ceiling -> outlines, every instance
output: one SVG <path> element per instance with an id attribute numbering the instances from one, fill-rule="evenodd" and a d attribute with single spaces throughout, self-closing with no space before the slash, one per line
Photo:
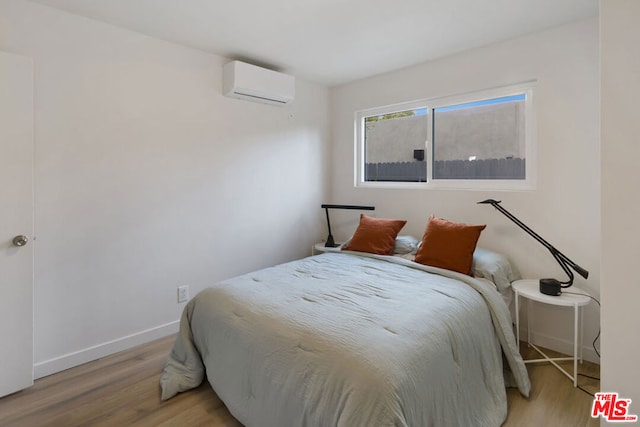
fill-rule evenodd
<path id="1" fill-rule="evenodd" d="M 303 79 L 332 86 L 401 68 L 592 16 L 598 14 L 598 0 L 282 0 L 31 0 L 39 3 L 145 34 L 230 58 L 243 60 L 292 74 Z"/>

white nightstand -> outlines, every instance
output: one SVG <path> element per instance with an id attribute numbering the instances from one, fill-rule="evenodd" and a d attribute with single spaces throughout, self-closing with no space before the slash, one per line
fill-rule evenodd
<path id="1" fill-rule="evenodd" d="M 525 360 L 525 363 L 529 363 L 550 362 L 573 381 L 575 388 L 577 385 L 577 365 L 578 357 L 582 363 L 582 340 L 583 314 L 581 308 L 589 303 L 591 299 L 588 293 L 574 286 L 568 287 L 566 292 L 559 296 L 553 296 L 542 294 L 539 290 L 539 280 L 520 280 L 513 282 L 512 286 L 515 293 L 516 331 L 518 348 L 520 343 L 519 314 L 519 297 L 522 296 L 529 300 L 528 312 L 527 338 L 529 346 L 533 348 L 545 358 L 537 359 Z M 572 357 L 550 358 L 536 346 L 531 343 L 530 335 L 531 313 L 531 306 L 530 301 L 534 301 L 555 306 L 574 307 L 574 349 Z M 573 376 L 555 362 L 567 360 L 573 360 L 574 364 Z M 578 330 L 580 330 L 580 337 L 578 337 Z"/>
<path id="2" fill-rule="evenodd" d="M 312 255 L 315 255 L 320 253 L 329 252 L 340 252 L 341 249 L 340 246 L 334 247 L 325 247 L 325 242 L 318 242 L 320 243 L 315 243 L 312 248 Z"/>

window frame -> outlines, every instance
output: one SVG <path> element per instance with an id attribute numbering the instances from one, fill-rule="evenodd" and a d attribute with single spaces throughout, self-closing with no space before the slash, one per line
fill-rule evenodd
<path id="1" fill-rule="evenodd" d="M 354 186 L 362 188 L 421 189 L 501 190 L 509 191 L 516 190 L 532 190 L 536 188 L 537 173 L 537 155 L 536 126 L 534 110 L 534 89 L 536 85 L 535 80 L 512 85 L 454 95 L 422 99 L 390 105 L 359 110 L 354 113 L 354 136 L 355 140 L 354 149 Z M 524 112 L 525 118 L 525 179 L 433 179 L 433 159 L 434 155 L 433 136 L 433 111 L 438 108 L 516 95 L 525 94 Z M 427 182 L 412 182 L 364 181 L 365 165 L 365 117 L 387 114 L 426 107 L 428 111 L 425 116 L 428 120 L 427 129 L 428 139 L 425 143 L 425 160 L 427 164 Z"/>

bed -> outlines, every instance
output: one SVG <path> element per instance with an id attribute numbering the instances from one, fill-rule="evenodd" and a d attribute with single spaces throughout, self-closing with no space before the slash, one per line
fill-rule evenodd
<path id="1" fill-rule="evenodd" d="M 198 294 L 184 309 L 176 342 L 160 380 L 163 400 L 199 385 L 205 377 L 233 415 L 243 424 L 250 426 L 499 426 L 507 414 L 506 386 L 516 386 L 523 395 L 528 396 L 530 385 L 526 369 L 516 347 L 509 310 L 499 291 L 509 289 L 509 278 L 501 284 L 440 268 L 422 265 L 402 257 L 344 251 L 309 257 L 222 281 Z M 484 277 L 491 279 L 495 271 L 485 271 Z M 483 259 L 492 259 L 489 251 Z"/>

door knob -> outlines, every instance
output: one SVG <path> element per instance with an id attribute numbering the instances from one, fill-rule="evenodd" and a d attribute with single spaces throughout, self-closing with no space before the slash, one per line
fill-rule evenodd
<path id="1" fill-rule="evenodd" d="M 19 235 L 15 237 L 14 236 L 13 243 L 16 246 L 23 246 L 27 244 L 28 240 L 29 239 L 25 236 L 23 235 Z"/>

